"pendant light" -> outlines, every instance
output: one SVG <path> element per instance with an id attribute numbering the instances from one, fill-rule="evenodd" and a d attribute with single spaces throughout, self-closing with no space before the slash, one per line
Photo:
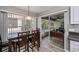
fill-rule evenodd
<path id="1" fill-rule="evenodd" d="M 26 19 L 29 20 L 31 20 L 30 11 L 30 6 L 28 6 L 28 14 Z"/>

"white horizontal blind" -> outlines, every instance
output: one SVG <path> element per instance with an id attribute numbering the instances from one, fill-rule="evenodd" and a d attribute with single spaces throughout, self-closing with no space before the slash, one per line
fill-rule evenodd
<path id="1" fill-rule="evenodd" d="M 16 15 L 17 14 L 8 13 L 8 38 L 16 37 L 18 32 L 24 31 L 21 29 L 23 28 L 22 23 L 24 19 L 24 16 Z"/>

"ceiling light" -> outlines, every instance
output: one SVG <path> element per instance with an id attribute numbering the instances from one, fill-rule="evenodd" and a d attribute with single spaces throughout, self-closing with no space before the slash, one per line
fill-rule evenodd
<path id="1" fill-rule="evenodd" d="M 31 20 L 31 16 L 27 16 L 26 20 L 27 18 L 27 20 Z"/>
<path id="2" fill-rule="evenodd" d="M 26 18 L 27 20 L 31 20 L 31 16 L 29 16 L 30 12 L 29 8 L 30 10 L 30 6 L 28 6 L 28 16 Z"/>

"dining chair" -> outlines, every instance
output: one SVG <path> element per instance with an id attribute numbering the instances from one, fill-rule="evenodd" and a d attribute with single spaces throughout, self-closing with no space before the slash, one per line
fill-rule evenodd
<path id="1" fill-rule="evenodd" d="M 40 45 L 39 41 L 38 37 L 39 39 L 37 30 L 33 30 L 32 32 L 32 33 L 31 37 L 32 36 L 31 40 L 32 40 L 31 44 L 29 46 L 32 50 L 33 51 L 36 46 L 38 51 L 39 51 L 39 43 Z"/>
<path id="2" fill-rule="evenodd" d="M 23 50 L 25 47 L 25 52 L 27 50 L 28 52 L 29 50 L 29 45 L 28 38 L 28 34 L 31 32 L 28 31 L 26 32 L 20 32 L 18 33 L 18 37 L 20 37 L 21 35 L 22 39 L 18 39 L 18 41 L 17 45 L 19 49 L 19 51 L 23 49 L 20 48 L 24 46 Z M 26 49 L 26 48 L 27 48 L 28 49 Z"/>

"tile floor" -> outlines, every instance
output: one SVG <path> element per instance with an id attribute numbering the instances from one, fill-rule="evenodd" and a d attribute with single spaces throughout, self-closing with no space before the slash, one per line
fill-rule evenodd
<path id="1" fill-rule="evenodd" d="M 49 38 L 50 37 L 47 37 L 43 39 L 41 43 L 40 51 L 38 52 L 64 52 L 64 49 L 61 48 L 53 44 Z"/>

